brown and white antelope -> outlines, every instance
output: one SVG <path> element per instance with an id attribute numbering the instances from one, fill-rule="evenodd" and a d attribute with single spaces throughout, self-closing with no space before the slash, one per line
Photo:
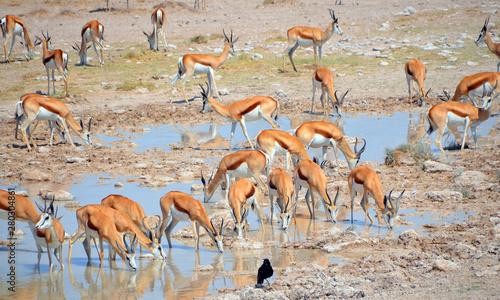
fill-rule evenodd
<path id="1" fill-rule="evenodd" d="M 67 135 L 70 142 L 74 147 L 68 128 L 71 128 L 75 131 L 85 144 L 90 145 L 92 144 L 90 136 L 91 122 L 92 118 L 89 119 L 88 130 L 86 130 L 81 119 L 79 124 L 74 119 L 66 105 L 60 100 L 50 97 L 33 94 L 33 96 L 28 97 L 21 102 L 21 101 L 16 104 L 16 118 L 24 113 L 26 117 L 21 125 L 21 131 L 23 135 L 23 141 L 27 144 L 28 150 L 31 150 L 30 144 L 30 140 L 36 148 L 38 146 L 31 140 L 31 135 L 27 135 L 27 129 L 34 120 L 48 120 L 61 123 L 64 130 L 64 135 Z"/>
<path id="2" fill-rule="evenodd" d="M 153 30 L 150 35 L 144 31 L 143 32 L 146 36 L 148 40 L 149 44 L 150 50 L 155 50 L 155 44 L 156 46 L 156 51 L 159 51 L 159 44 L 158 33 L 162 34 L 163 40 L 164 50 L 166 53 L 167 45 L 165 37 L 166 15 L 164 10 L 158 7 L 151 16 L 151 22 L 153 25 Z"/>
<path id="3" fill-rule="evenodd" d="M 321 95 L 320 100 L 323 107 L 324 115 L 327 116 L 329 115 L 329 108 L 328 101 L 329 99 L 335 109 L 338 116 L 342 115 L 341 114 L 341 107 L 343 103 L 345 97 L 348 92 L 347 90 L 340 99 L 337 97 L 336 90 L 334 93 L 334 80 L 333 76 L 331 72 L 328 68 L 322 66 L 317 68 L 312 77 L 313 88 L 313 93 L 311 110 L 311 114 L 313 114 L 314 103 L 316 87 L 321 89 Z"/>
<path id="4" fill-rule="evenodd" d="M 155 253 L 158 252 L 162 255 L 158 257 L 154 254 L 157 258 L 165 258 L 166 256 L 161 246 L 161 233 L 157 232 L 156 233 L 156 229 L 151 229 L 145 220 L 146 219 L 146 215 L 142 207 L 136 202 L 128 198 L 121 195 L 110 195 L 101 200 L 101 204 L 123 212 L 128 215 L 133 222 L 152 243 L 152 247 L 156 248 Z M 160 221 L 161 222 L 160 216 L 157 216 Z M 141 255 L 142 253 L 142 243 L 141 245 Z M 139 239 L 139 243 L 142 241 Z M 159 229 L 160 224 L 158 224 Z"/>
<path id="5" fill-rule="evenodd" d="M 280 127 L 276 121 L 278 120 L 279 108 L 279 103 L 271 97 L 261 96 L 256 96 L 234 102 L 226 106 L 223 105 L 216 101 L 213 97 L 209 96 L 207 91 L 200 85 L 202 89 L 203 105 L 201 112 L 206 113 L 210 107 L 213 109 L 224 118 L 232 122 L 231 130 L 230 151 L 232 151 L 232 145 L 235 131 L 238 123 L 240 124 L 244 134 L 253 150 L 254 148 L 247 132 L 246 122 L 257 121 L 255 120 L 263 119 L 271 125 L 275 129 Z"/>
<path id="6" fill-rule="evenodd" d="M 267 179 L 268 184 L 270 201 L 271 209 L 271 223 L 272 225 L 274 214 L 274 198 L 276 198 L 276 204 L 279 210 L 281 221 L 281 226 L 283 230 L 287 230 L 291 222 L 292 212 L 296 225 L 295 215 L 294 211 L 298 202 L 293 203 L 293 198 L 294 188 L 292 176 L 289 173 L 282 169 L 274 169 L 269 175 Z"/>
<path id="7" fill-rule="evenodd" d="M 404 193 L 404 190 L 399 196 L 396 201 L 392 201 L 391 195 L 393 190 L 391 190 L 388 196 L 382 194 L 381 182 L 377 173 L 367 166 L 359 166 L 351 170 L 348 176 L 348 183 L 351 200 L 351 223 L 353 223 L 353 217 L 354 199 L 358 192 L 364 195 L 363 196 L 360 204 L 365 213 L 365 227 L 368 217 L 370 221 L 373 225 L 373 220 L 369 214 L 367 208 L 368 200 L 367 196 L 371 196 L 375 200 L 377 208 L 376 207 L 379 226 L 381 220 L 380 216 L 382 215 L 389 228 L 394 228 L 394 219 L 400 208 L 400 201 Z"/>
<path id="8" fill-rule="evenodd" d="M 496 72 L 483 72 L 472 75 L 464 77 L 457 86 L 453 98 L 451 98 L 448 92 L 444 91 L 446 98 L 442 97 L 439 98 L 444 101 L 448 101 L 459 102 L 461 99 L 464 104 L 467 100 L 467 98 L 470 99 L 473 104 L 477 106 L 475 101 L 474 96 L 478 96 L 491 93 L 495 90 L 494 86 L 497 86 L 497 83 L 500 82 L 500 73 Z"/>
<path id="9" fill-rule="evenodd" d="M 434 131 L 438 131 L 437 137 L 435 141 L 436 144 L 443 154 L 445 153 L 441 145 L 441 140 L 444 130 L 447 128 L 454 133 L 457 139 L 457 126 L 464 126 L 461 150 L 463 150 L 465 145 L 468 130 L 470 126 L 473 135 L 476 149 L 477 149 L 477 134 L 476 130 L 479 125 L 490 117 L 490 112 L 493 100 L 500 96 L 500 92 L 492 97 L 492 95 L 497 86 L 498 82 L 487 94 L 486 91 L 486 82 L 483 86 L 483 107 L 481 108 L 469 103 L 449 102 L 440 103 L 434 106 L 428 111 L 427 116 L 430 126 L 429 128 L 421 140 L 427 139 Z"/>
<path id="10" fill-rule="evenodd" d="M 136 235 L 131 244 L 128 246 L 125 235 L 119 235 L 117 228 L 113 219 L 104 213 L 100 207 L 95 205 L 87 205 L 77 210 L 76 214 L 79 227 L 76 233 L 70 238 L 69 246 L 68 263 L 70 263 L 71 257 L 71 247 L 77 239 L 85 233 L 85 240 L 83 244 L 90 262 L 90 239 L 99 240 L 100 249 L 99 253 L 100 265 L 102 269 L 104 256 L 103 241 L 108 242 L 111 257 L 111 249 L 113 249 L 131 269 L 135 271 L 137 267 L 135 260 Z"/>
<path id="11" fill-rule="evenodd" d="M 80 57 L 80 65 L 87 65 L 87 51 L 90 46 L 88 48 L 86 44 L 92 41 L 94 49 L 99 60 L 101 68 L 104 66 L 103 48 L 102 41 L 103 41 L 104 27 L 101 23 L 96 20 L 92 20 L 87 23 L 82 27 L 81 36 L 82 39 L 81 46 L 76 45 L 71 47 L 78 52 Z M 97 49 L 96 43 L 98 45 L 100 50 L 100 55 Z"/>
<path id="12" fill-rule="evenodd" d="M 200 225 L 205 229 L 214 242 L 219 252 L 224 252 L 223 245 L 223 238 L 222 233 L 224 220 L 222 220 L 219 232 L 216 230 L 211 220 L 209 220 L 204 207 L 201 201 L 195 199 L 186 193 L 175 191 L 171 191 L 160 199 L 160 204 L 163 216 L 163 221 L 159 231 L 165 232 L 170 249 L 172 247 L 170 235 L 175 226 L 181 221 L 190 221 L 192 226 L 195 240 L 195 249 L 199 251 L 199 229 Z"/>
<path id="13" fill-rule="evenodd" d="M 54 71 L 57 69 L 60 74 L 62 75 L 65 86 L 65 95 L 69 96 L 67 91 L 68 81 L 67 71 L 68 55 L 63 51 L 59 49 L 49 51 L 49 43 L 51 38 L 47 30 L 47 35 L 42 33 L 43 39 L 38 37 L 36 38 L 41 41 L 43 50 L 42 61 L 46 69 L 47 74 L 48 86 L 48 90 L 47 95 L 50 95 L 50 75 L 49 70 L 52 70 L 53 92 L 55 94 L 55 82 Z"/>
<path id="14" fill-rule="evenodd" d="M 485 22 L 478 38 L 475 42 L 476 45 L 480 45 L 478 44 L 484 41 L 490 51 L 499 58 L 500 58 L 500 43 L 498 44 L 494 43 L 489 33 L 487 28 L 489 21 L 489 17 L 485 18 Z M 500 61 L 497 65 L 497 72 L 500 72 Z"/>
<path id="15" fill-rule="evenodd" d="M 257 201 L 262 197 L 260 191 L 254 184 L 244 178 L 240 178 L 233 184 L 229 190 L 229 196 L 228 201 L 235 224 L 235 230 L 238 234 L 238 238 L 243 238 L 243 232 L 247 231 L 246 220 L 250 209 L 252 209 L 262 223 L 261 211 Z"/>
<path id="16" fill-rule="evenodd" d="M 333 10 L 329 9 L 330 14 L 333 22 L 324 31 L 318 28 L 304 27 L 293 27 L 287 31 L 288 44 L 283 56 L 283 71 L 286 73 L 285 63 L 286 55 L 288 55 L 294 69 L 294 71 L 297 71 L 292 58 L 294 52 L 298 46 L 306 47 L 313 46 L 315 60 L 315 64 L 317 67 L 317 52 L 316 47 L 318 47 L 319 55 L 319 61 L 321 67 L 322 45 L 327 42 L 334 33 L 342 35 L 343 33 L 338 24 L 338 18 L 336 18 Z"/>
<path id="17" fill-rule="evenodd" d="M 425 102 L 431 90 L 430 88 L 426 93 L 424 90 L 424 81 L 426 77 L 426 68 L 424 64 L 419 60 L 411 58 L 413 59 L 409 59 L 405 65 L 405 72 L 407 80 L 409 95 L 409 103 L 411 103 L 413 95 L 413 92 L 415 88 L 415 82 L 419 86 L 417 92 L 419 96 L 420 106 L 423 107 L 425 106 Z"/>
<path id="18" fill-rule="evenodd" d="M 226 186 L 229 186 L 231 178 L 254 178 L 258 183 L 262 193 L 265 191 L 265 185 L 260 177 L 260 173 L 265 175 L 269 174 L 270 158 L 259 150 L 241 150 L 227 155 L 222 158 L 219 164 L 217 172 L 207 181 L 205 179 L 202 171 L 201 175 L 201 179 L 203 186 L 204 198 L 204 202 L 208 202 L 212 197 L 215 191 L 220 185 L 225 178 L 226 182 Z M 226 195 L 225 199 L 228 199 L 228 195 L 229 189 L 226 189 Z"/>
<path id="19" fill-rule="evenodd" d="M 331 199 L 326 188 L 327 182 L 325 174 L 318 164 L 310 160 L 302 160 L 296 166 L 293 173 L 293 180 L 295 189 L 296 203 L 298 202 L 298 195 L 302 187 L 307 189 L 305 200 L 310 213 L 310 218 L 315 219 L 315 204 L 313 191 L 315 190 L 319 195 L 324 205 L 325 211 L 326 219 L 336 223 L 339 205 L 338 203 L 339 189 L 337 187 L 337 193 L 333 201 Z M 312 211 L 309 201 L 309 197 L 311 197 L 312 205 Z"/>
<path id="20" fill-rule="evenodd" d="M 256 136 L 256 147 L 269 157 L 272 165 L 275 154 L 286 154 L 286 169 L 289 170 L 289 161 L 291 157 L 293 160 L 294 168 L 298 160 L 309 159 L 310 158 L 300 140 L 296 137 L 284 131 L 275 129 L 268 130 L 263 130 Z"/>
<path id="21" fill-rule="evenodd" d="M 364 151 L 366 146 L 366 142 L 363 138 L 363 147 L 357 152 L 357 138 L 354 147 L 354 153 L 350 148 L 343 134 L 335 124 L 323 121 L 311 121 L 313 122 L 304 123 L 296 129 L 294 133 L 302 143 L 306 149 L 322 147 L 323 156 L 323 160 L 325 160 L 328 146 L 332 146 L 336 159 L 339 175 L 340 173 L 340 167 L 338 159 L 338 153 L 337 149 L 341 150 L 345 157 L 350 170 L 352 170 L 359 162 L 361 155 Z"/>
<path id="22" fill-rule="evenodd" d="M 230 39 L 224 32 L 225 44 L 224 48 L 220 56 L 216 56 L 209 54 L 188 54 L 178 59 L 178 73 L 172 78 L 171 85 L 173 86 L 177 80 L 184 76 L 186 76 L 181 81 L 181 86 L 186 103 L 189 103 L 184 86 L 186 81 L 194 74 L 207 74 L 208 82 L 208 89 L 207 94 L 210 93 L 213 97 L 212 86 L 212 82 L 218 98 L 220 98 L 214 77 L 215 72 L 226 60 L 229 54 L 233 55 L 235 54 L 234 45 L 238 40 L 239 38 L 233 41 L 233 32 L 231 31 Z M 170 97 L 172 102 L 172 89 Z"/>
<path id="23" fill-rule="evenodd" d="M 20 36 L 23 47 L 23 52 L 27 61 L 33 58 L 34 47 L 40 43 L 34 45 L 31 41 L 28 32 L 27 27 L 23 20 L 15 16 L 11 15 L 7 15 L 0 20 L 0 27 L 3 33 L 4 43 L 5 61 L 10 63 L 10 57 L 15 41 L 15 36 Z M 12 37 L 12 41 L 10 50 L 7 55 L 7 42 L 10 37 Z"/>

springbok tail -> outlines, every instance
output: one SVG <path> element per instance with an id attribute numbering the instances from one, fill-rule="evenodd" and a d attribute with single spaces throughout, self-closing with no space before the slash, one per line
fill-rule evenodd
<path id="1" fill-rule="evenodd" d="M 182 62 L 183 58 L 179 58 L 178 63 L 178 73 L 172 78 L 171 85 L 173 86 L 176 82 L 177 80 L 181 78 L 181 77 L 185 71 L 184 67 Z"/>
<path id="2" fill-rule="evenodd" d="M 22 105 L 23 103 L 23 101 L 18 101 L 16 104 L 15 118 L 16 120 L 20 118 L 19 117 L 23 115 L 24 114 L 24 110 Z"/>
<path id="3" fill-rule="evenodd" d="M 280 106 L 278 101 L 277 103 L 277 106 L 276 113 L 274 117 L 274 120 L 277 121 L 279 117 Z"/>

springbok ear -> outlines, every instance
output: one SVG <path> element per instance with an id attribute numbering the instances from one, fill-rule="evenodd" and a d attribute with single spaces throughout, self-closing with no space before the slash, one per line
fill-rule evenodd
<path id="1" fill-rule="evenodd" d="M 147 35 L 145 36 L 149 37 L 149 33 L 148 35 L 145 31 L 142 31 L 144 35 Z"/>
<path id="2" fill-rule="evenodd" d="M 81 120 L 80 118 L 79 123 L 82 129 L 84 129 L 84 127 L 82 119 Z"/>

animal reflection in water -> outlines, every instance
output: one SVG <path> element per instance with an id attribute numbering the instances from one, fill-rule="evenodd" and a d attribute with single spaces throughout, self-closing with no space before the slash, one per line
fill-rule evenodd
<path id="1" fill-rule="evenodd" d="M 174 131 L 180 135 L 181 139 L 180 143 L 188 145 L 199 145 L 203 148 L 219 148 L 225 143 L 221 136 L 217 133 L 217 125 L 210 124 L 208 132 L 194 130 L 190 130 L 184 125 L 180 128 L 173 126 Z"/>

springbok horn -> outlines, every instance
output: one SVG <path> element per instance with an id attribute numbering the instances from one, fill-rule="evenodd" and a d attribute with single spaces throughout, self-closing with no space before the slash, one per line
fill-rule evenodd
<path id="1" fill-rule="evenodd" d="M 276 203 L 280 211 L 281 214 L 283 211 L 283 207 L 282 209 L 281 205 L 279 201 L 279 196 L 276 201 Z"/>
<path id="2" fill-rule="evenodd" d="M 225 219 L 221 218 L 222 219 L 221 223 L 220 232 L 219 230 L 219 235 L 222 235 L 223 226 L 224 222 L 224 220 Z"/>
<path id="3" fill-rule="evenodd" d="M 214 236 L 218 235 L 217 234 L 216 229 L 215 231 L 215 226 L 214 226 L 212 221 L 213 219 L 210 220 L 210 221 L 213 231 Z"/>
<path id="4" fill-rule="evenodd" d="M 91 122 L 93 118 L 91 117 L 89 118 L 88 127 L 88 132 L 92 131 L 91 130 Z"/>

